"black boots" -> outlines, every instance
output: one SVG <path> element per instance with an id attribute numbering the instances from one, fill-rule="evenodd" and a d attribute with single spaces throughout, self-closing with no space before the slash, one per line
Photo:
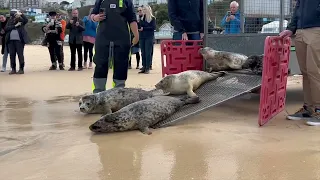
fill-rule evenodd
<path id="1" fill-rule="evenodd" d="M 9 71 L 9 75 L 18 74 L 24 74 L 24 69 L 22 68 L 21 67 L 17 73 L 16 70 L 17 69 L 12 69 L 10 73 Z"/>

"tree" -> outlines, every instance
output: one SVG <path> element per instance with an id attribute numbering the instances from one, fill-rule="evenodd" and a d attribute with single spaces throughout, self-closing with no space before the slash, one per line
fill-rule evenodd
<path id="1" fill-rule="evenodd" d="M 67 7 L 71 4 L 67 1 L 64 1 L 60 2 L 60 4 L 61 8 L 66 9 L 67 9 Z"/>
<path id="2" fill-rule="evenodd" d="M 156 23 L 157 29 L 158 31 L 159 27 L 165 23 L 169 22 L 168 9 L 168 7 L 166 3 L 161 3 L 163 4 L 150 4 L 151 9 L 152 8 L 154 16 L 156 17 Z"/>
<path id="3" fill-rule="evenodd" d="M 80 0 L 81 7 L 85 6 L 85 4 L 86 0 Z"/>

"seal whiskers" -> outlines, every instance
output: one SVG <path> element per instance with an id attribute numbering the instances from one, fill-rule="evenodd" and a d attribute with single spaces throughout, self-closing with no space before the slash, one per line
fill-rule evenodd
<path id="1" fill-rule="evenodd" d="M 114 113 L 105 115 L 88 127 L 92 132 L 109 133 L 114 132 L 118 132 L 132 130 L 138 130 L 145 134 L 152 134 L 151 130 L 148 128 L 155 124 L 166 119 L 184 105 L 197 103 L 200 101 L 198 97 L 191 97 L 186 96 L 179 98 L 167 96 L 157 96 L 155 97 L 139 101 L 126 106 L 118 111 Z"/>

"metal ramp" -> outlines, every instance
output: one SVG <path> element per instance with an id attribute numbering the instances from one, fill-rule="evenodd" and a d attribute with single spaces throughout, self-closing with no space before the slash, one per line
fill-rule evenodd
<path id="1" fill-rule="evenodd" d="M 260 87 L 261 85 L 261 76 L 256 75 L 248 74 L 244 72 L 230 72 L 226 76 L 220 77 L 216 80 L 210 81 L 204 84 L 198 89 L 194 92 L 200 97 L 200 102 L 196 104 L 190 104 L 183 107 L 167 119 L 158 123 L 153 126 L 153 128 L 159 128 L 164 127 L 185 119 L 190 116 L 198 114 L 212 107 L 220 104 L 226 101 L 250 92 Z"/>

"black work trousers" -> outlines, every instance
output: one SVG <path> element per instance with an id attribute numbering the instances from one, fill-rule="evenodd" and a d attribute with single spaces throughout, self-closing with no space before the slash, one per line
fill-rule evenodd
<path id="1" fill-rule="evenodd" d="M 56 65 L 56 59 L 60 65 L 61 64 L 63 63 L 62 58 L 61 49 L 61 45 L 57 45 L 59 44 L 56 42 L 50 42 L 49 45 L 48 49 L 50 54 L 50 59 L 52 63 L 52 65 Z"/>
<path id="2" fill-rule="evenodd" d="M 82 64 L 83 59 L 82 56 L 82 44 L 77 44 L 69 43 L 71 54 L 71 62 L 70 64 L 71 68 L 75 68 L 76 60 L 76 52 L 78 56 L 78 68 L 82 68 L 83 67 Z"/>
<path id="3" fill-rule="evenodd" d="M 129 61 L 130 49 L 130 45 L 124 45 L 118 46 L 116 45 L 112 46 L 108 45 L 104 46 L 97 46 L 96 44 L 95 48 L 95 52 L 94 63 L 96 64 L 94 74 L 94 78 L 107 78 L 108 76 L 108 72 L 110 64 L 110 60 L 111 61 L 113 68 L 114 72 L 113 76 L 113 80 L 118 80 L 123 81 L 127 80 L 128 70 Z"/>
<path id="4" fill-rule="evenodd" d="M 93 61 L 92 57 L 93 59 L 93 50 L 94 44 L 93 44 L 89 42 L 84 41 L 84 62 L 87 62 L 88 56 L 88 52 L 89 54 L 89 58 L 91 63 Z"/>
<path id="5" fill-rule="evenodd" d="M 10 40 L 8 45 L 9 49 L 10 58 L 11 68 L 14 70 L 16 70 L 16 55 L 18 55 L 19 63 L 19 68 L 23 70 L 25 65 L 24 56 L 24 44 L 19 40 Z"/>

